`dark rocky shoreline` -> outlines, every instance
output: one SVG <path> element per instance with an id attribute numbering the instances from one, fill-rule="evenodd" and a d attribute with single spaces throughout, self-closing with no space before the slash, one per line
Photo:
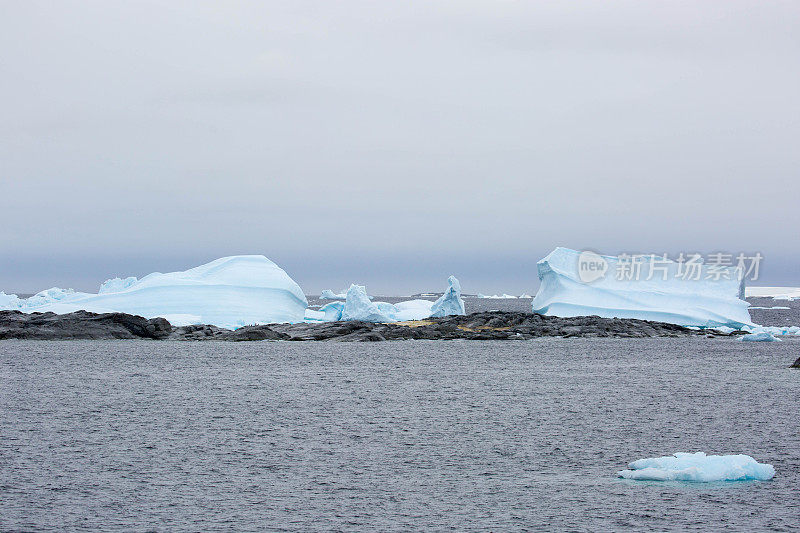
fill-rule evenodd
<path id="1" fill-rule="evenodd" d="M 610 319 L 593 316 L 568 318 L 550 317 L 525 312 L 493 311 L 399 323 L 340 322 L 279 324 L 248 326 L 233 331 L 208 325 L 174 327 L 164 318 L 147 319 L 138 316 L 121 313 L 98 314 L 82 311 L 60 315 L 52 313 L 22 313 L 18 311 L 0 311 L 0 339 L 68 340 L 73 339 L 150 339 L 154 340 L 227 341 L 283 340 L 292 341 L 357 341 L 361 342 L 395 340 L 522 340 L 540 337 L 607 337 L 628 338 L 696 336 L 700 335 L 727 336 L 715 331 L 699 331 L 671 324 L 631 319 Z"/>

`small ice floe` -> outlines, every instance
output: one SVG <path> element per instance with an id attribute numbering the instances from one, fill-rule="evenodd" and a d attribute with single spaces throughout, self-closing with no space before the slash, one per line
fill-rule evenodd
<path id="1" fill-rule="evenodd" d="M 691 453 L 683 453 L 679 452 L 671 456 L 642 459 L 629 463 L 629 469 L 617 472 L 618 477 L 635 480 L 707 482 L 723 481 L 770 480 L 775 476 L 775 470 L 772 465 L 759 463 L 748 455 L 707 455 L 703 452 Z"/>
<path id="2" fill-rule="evenodd" d="M 772 333 L 765 331 L 760 332 L 747 334 L 740 337 L 740 341 L 761 342 L 776 342 L 781 340 L 776 338 Z"/>
<path id="3" fill-rule="evenodd" d="M 790 307 L 780 306 L 765 307 L 757 306 L 752 306 L 748 308 L 750 309 L 771 310 L 788 310 L 792 309 Z"/>

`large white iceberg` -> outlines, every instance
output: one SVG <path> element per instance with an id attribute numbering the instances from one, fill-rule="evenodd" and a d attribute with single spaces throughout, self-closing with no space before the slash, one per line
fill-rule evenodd
<path id="1" fill-rule="evenodd" d="M 25 312 L 46 312 L 65 313 L 80 310 L 95 312 L 123 312 L 148 317 L 164 317 L 176 326 L 194 323 L 209 324 L 231 329 L 251 324 L 303 321 L 308 303 L 299 286 L 277 265 L 262 255 L 225 257 L 185 271 L 168 273 L 152 273 L 140 279 L 132 278 L 107 280 L 97 294 L 83 293 L 54 288 L 40 293 L 26 300 L 15 301 L 6 295 L 0 296 L 0 306 Z"/>
<path id="2" fill-rule="evenodd" d="M 646 256 L 638 259 L 638 266 L 624 262 L 619 258 L 561 248 L 557 248 L 538 263 L 538 274 L 542 284 L 532 303 L 533 311 L 540 314 L 567 317 L 594 315 L 609 318 L 632 318 L 703 327 L 729 326 L 737 329 L 752 323 L 747 310 L 749 304 L 743 300 L 743 283 L 738 271 L 729 267 L 714 267 L 693 263 L 691 276 L 686 276 L 686 264 Z M 630 275 L 635 266 L 638 270 L 637 276 Z"/>
<path id="3" fill-rule="evenodd" d="M 617 472 L 619 477 L 637 480 L 672 481 L 703 482 L 727 481 L 764 480 L 772 479 L 776 472 L 772 465 L 759 463 L 747 455 L 707 455 L 703 452 L 695 453 L 676 453 L 672 456 L 657 457 L 637 460 L 629 464 L 629 469 Z"/>
<path id="4" fill-rule="evenodd" d="M 448 279 L 449 286 L 443 295 L 436 301 L 430 309 L 430 317 L 442 317 L 452 315 L 465 315 L 465 307 L 463 299 L 461 297 L 461 288 L 458 279 L 451 275 Z"/>

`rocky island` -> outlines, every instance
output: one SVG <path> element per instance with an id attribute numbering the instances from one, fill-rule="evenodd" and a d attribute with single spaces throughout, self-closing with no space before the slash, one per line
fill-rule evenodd
<path id="1" fill-rule="evenodd" d="M 541 337 L 607 337 L 630 338 L 694 336 L 703 335 L 726 336 L 716 330 L 696 330 L 672 324 L 634 319 L 603 318 L 594 316 L 564 318 L 521 312 L 495 311 L 437 317 L 405 322 L 381 323 L 358 321 L 280 323 L 248 326 L 232 330 L 210 325 L 173 326 L 164 318 L 147 319 L 140 316 L 123 313 L 96 313 L 81 311 L 63 314 L 47 313 L 26 313 L 13 311 L 0 311 L 0 339 L 68 340 L 73 339 L 137 339 L 195 341 L 246 341 L 269 340 L 300 341 L 361 341 L 414 340 L 523 340 Z"/>

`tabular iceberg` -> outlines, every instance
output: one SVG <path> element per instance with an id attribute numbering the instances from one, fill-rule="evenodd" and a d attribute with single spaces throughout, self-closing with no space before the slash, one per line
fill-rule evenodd
<path id="1" fill-rule="evenodd" d="M 768 480 L 774 478 L 775 472 L 773 465 L 759 463 L 749 456 L 745 455 L 707 455 L 701 451 L 696 453 L 676 453 L 672 456 L 668 456 L 638 460 L 629 464 L 629 469 L 617 472 L 620 478 L 639 480 L 704 482 L 725 481 Z"/>
<path id="2" fill-rule="evenodd" d="M 595 315 L 607 318 L 632 318 L 664 322 L 687 326 L 711 327 L 728 326 L 738 329 L 752 323 L 747 310 L 749 304 L 741 299 L 744 294 L 742 281 L 737 270 L 727 267 L 716 267 L 728 270 L 712 271 L 710 266 L 699 264 L 695 266 L 699 279 L 682 277 L 680 263 L 647 257 L 641 258 L 640 275 L 633 279 L 619 279 L 618 273 L 624 267 L 619 258 L 561 248 L 557 248 L 538 263 L 538 274 L 542 284 L 532 303 L 533 311 L 540 314 L 567 317 Z M 594 265 L 591 271 L 584 269 L 586 265 Z M 649 272 L 656 272 L 651 278 Z"/>
<path id="3" fill-rule="evenodd" d="M 225 257 L 185 271 L 168 273 L 152 273 L 141 279 L 132 278 L 107 280 L 97 294 L 82 293 L 54 288 L 41 292 L 27 300 L 16 300 L 0 297 L 0 306 L 25 312 L 46 312 L 65 313 L 81 310 L 96 312 L 121 312 L 143 316 L 147 318 L 164 317 L 174 325 L 207 324 L 233 329 L 246 325 L 281 322 L 298 322 L 304 319 L 307 301 L 300 287 L 277 265 L 262 255 Z"/>

